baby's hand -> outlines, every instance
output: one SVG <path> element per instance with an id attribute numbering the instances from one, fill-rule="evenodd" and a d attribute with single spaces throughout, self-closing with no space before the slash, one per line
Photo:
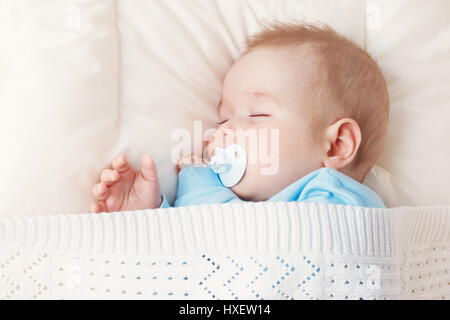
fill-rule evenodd
<path id="1" fill-rule="evenodd" d="M 97 201 L 91 207 L 91 211 L 95 213 L 104 212 L 151 209 L 160 207 L 162 202 L 156 166 L 151 156 L 147 155 L 143 156 L 142 160 L 141 171 L 135 171 L 128 162 L 125 155 L 119 155 L 112 161 L 112 169 L 105 169 L 101 175 L 101 182 L 93 186 L 93 192 L 94 196 Z"/>

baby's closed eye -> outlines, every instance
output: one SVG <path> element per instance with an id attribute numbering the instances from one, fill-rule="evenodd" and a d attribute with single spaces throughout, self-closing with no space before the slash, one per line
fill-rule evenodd
<path id="1" fill-rule="evenodd" d="M 267 118 L 272 116 L 271 114 L 262 112 L 253 112 L 249 114 L 248 117 L 254 119 L 262 119 Z M 229 119 L 223 119 L 218 122 L 218 125 L 222 125 L 229 121 Z"/>
<path id="2" fill-rule="evenodd" d="M 259 118 L 259 119 L 271 117 L 273 113 L 274 109 L 273 111 L 272 108 L 267 106 L 264 104 L 258 104 L 255 106 L 251 106 L 248 111 L 248 117 L 251 118 Z"/>
<path id="3" fill-rule="evenodd" d="M 249 114 L 249 117 L 252 122 L 257 122 L 264 121 L 271 117 L 272 115 L 268 113 L 256 112 L 258 113 L 253 113 Z"/>
<path id="4" fill-rule="evenodd" d="M 262 114 L 251 114 L 248 116 L 252 118 L 259 117 L 269 117 L 272 115 L 268 114 L 260 113 Z"/>

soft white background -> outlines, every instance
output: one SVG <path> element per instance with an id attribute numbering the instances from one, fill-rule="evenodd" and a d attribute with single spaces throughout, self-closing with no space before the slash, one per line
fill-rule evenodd
<path id="1" fill-rule="evenodd" d="M 101 171 L 118 152 L 125 152 L 135 166 L 143 153 L 152 153 L 157 162 L 163 191 L 172 201 L 176 190 L 176 177 L 170 157 L 172 131 L 177 128 L 193 129 L 193 120 L 203 120 L 206 129 L 217 121 L 216 106 L 220 98 L 221 83 L 225 73 L 242 51 L 245 37 L 257 31 L 262 23 L 275 20 L 290 21 L 325 22 L 367 49 L 379 63 L 388 81 L 392 104 L 388 139 L 384 153 L 366 182 L 382 196 L 388 206 L 450 205 L 450 143 L 450 2 L 446 0 L 218 0 L 38 0 L 0 0 L 0 217 L 8 217 L 87 212 L 92 201 L 91 188 Z"/>

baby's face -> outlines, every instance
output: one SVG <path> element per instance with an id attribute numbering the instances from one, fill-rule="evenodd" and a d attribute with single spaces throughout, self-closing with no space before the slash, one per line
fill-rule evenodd
<path id="1" fill-rule="evenodd" d="M 219 119 L 220 123 L 218 133 L 209 144 L 208 149 L 212 150 L 217 146 L 222 147 L 233 143 L 225 138 L 231 135 L 230 129 L 235 132 L 234 143 L 245 141 L 249 162 L 245 176 L 232 190 L 243 199 L 255 201 L 266 200 L 287 186 L 309 173 L 322 167 L 323 154 L 325 149 L 322 130 L 314 127 L 313 91 L 319 86 L 314 53 L 304 48 L 287 49 L 259 49 L 249 52 L 238 60 L 228 72 L 224 81 L 222 99 L 219 108 Z M 251 136 L 256 133 L 257 143 L 252 142 Z M 243 135 L 248 138 L 242 141 Z"/>

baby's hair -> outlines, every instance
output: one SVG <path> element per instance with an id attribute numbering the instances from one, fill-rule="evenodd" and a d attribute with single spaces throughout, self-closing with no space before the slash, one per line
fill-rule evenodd
<path id="1" fill-rule="evenodd" d="M 337 33 L 326 25 L 314 25 L 290 23 L 273 23 L 265 26 L 263 30 L 247 39 L 247 53 L 260 48 L 267 48 L 271 49 L 309 45 L 319 59 L 317 68 L 318 76 L 322 79 L 318 82 L 324 89 L 319 88 L 316 101 L 321 113 L 319 119 L 323 124 L 328 125 L 341 119 L 347 117 L 353 118 L 359 124 L 362 135 L 362 141 L 357 155 L 352 165 L 365 176 L 365 175 L 376 162 L 382 151 L 386 134 L 389 112 L 389 96 L 385 79 L 377 63 L 372 59 L 368 53 L 351 41 Z"/>

